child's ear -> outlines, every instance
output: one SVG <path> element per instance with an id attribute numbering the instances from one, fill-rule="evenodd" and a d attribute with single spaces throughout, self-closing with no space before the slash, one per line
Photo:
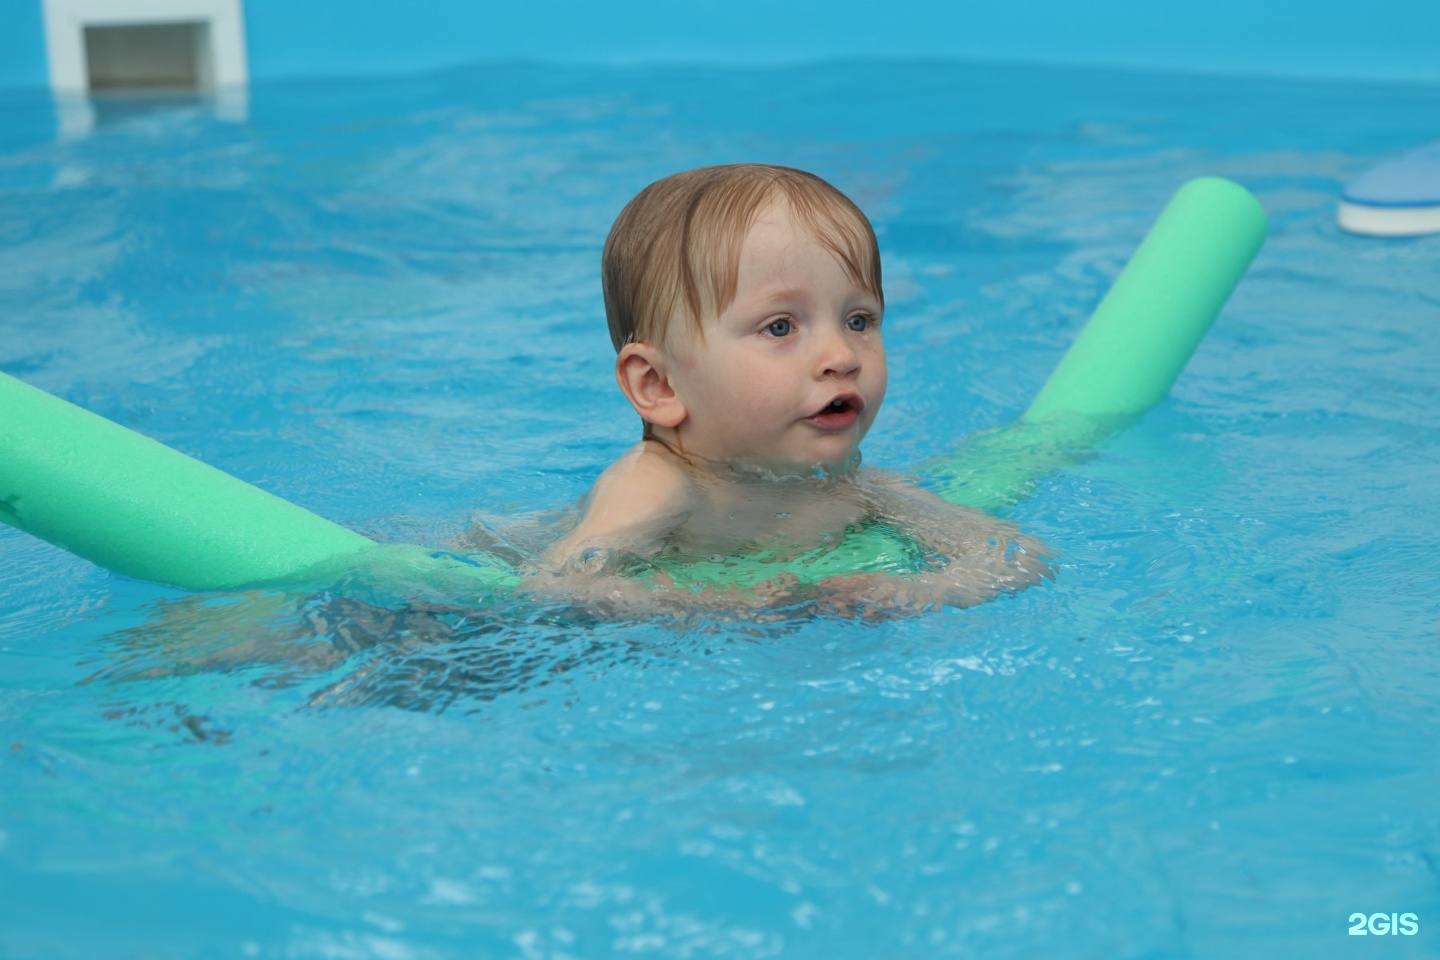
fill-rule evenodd
<path id="1" fill-rule="evenodd" d="M 657 426 L 674 428 L 686 419 L 687 411 L 668 375 L 667 360 L 659 350 L 646 343 L 631 343 L 624 346 L 617 357 L 616 376 L 620 388 L 642 419 Z"/>

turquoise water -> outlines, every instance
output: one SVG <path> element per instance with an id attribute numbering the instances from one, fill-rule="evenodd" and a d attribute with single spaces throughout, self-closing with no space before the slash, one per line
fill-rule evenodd
<path id="1" fill-rule="evenodd" d="M 46 100 L 8 94 L 0 115 L 0 367 L 368 534 L 430 543 L 571 503 L 638 432 L 613 383 L 597 278 L 599 246 L 618 208 L 650 179 L 697 164 L 760 159 L 814 169 L 850 193 L 875 220 L 886 263 L 891 391 L 865 449 L 868 463 L 902 470 L 1022 411 L 1171 191 L 1195 174 L 1228 175 L 1255 191 L 1272 215 L 1271 241 L 1168 400 L 1082 465 L 1047 478 L 1008 515 L 1061 552 L 1057 582 L 973 609 L 875 625 L 825 619 L 779 625 L 593 623 L 539 608 L 518 619 L 365 609 L 341 597 L 201 597 L 117 577 L 5 527 L 0 532 L 0 949 L 4 957 L 991 957 L 1426 956 L 1440 951 L 1440 452 L 1440 238 L 1376 242 L 1338 233 L 1333 208 L 1342 185 L 1381 157 L 1435 137 L 1440 87 L 1312 83 L 935 64 L 840 63 L 784 70 L 487 68 L 407 81 L 257 87 L 245 123 L 196 107 L 106 103 L 91 136 L 54 139 Z M 1352 913 L 1416 913 L 1419 933 L 1357 939 L 1346 934 Z"/>

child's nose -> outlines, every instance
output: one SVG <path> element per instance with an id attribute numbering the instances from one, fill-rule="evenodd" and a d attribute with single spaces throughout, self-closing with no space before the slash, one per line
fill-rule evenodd
<path id="1" fill-rule="evenodd" d="M 861 367 L 861 357 L 851 337 L 847 336 L 845 331 L 830 331 L 825 336 L 819 348 L 817 366 L 822 377 L 846 377 L 854 375 Z"/>

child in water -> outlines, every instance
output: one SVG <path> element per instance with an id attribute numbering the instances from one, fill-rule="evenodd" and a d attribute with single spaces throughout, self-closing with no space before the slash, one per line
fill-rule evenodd
<path id="1" fill-rule="evenodd" d="M 1038 544 L 992 516 L 949 503 L 902 478 L 860 469 L 860 446 L 884 399 L 887 383 L 880 257 L 872 226 L 856 205 L 829 183 L 804 171 L 761 164 L 736 164 L 688 170 L 649 185 L 624 208 L 611 229 L 602 257 L 602 281 L 619 387 L 644 424 L 642 440 L 603 472 L 583 502 L 579 524 L 549 550 L 526 584 L 534 593 L 624 607 L 672 604 L 761 612 L 809 605 L 825 611 L 865 617 L 979 603 L 1000 593 L 1023 589 L 1049 573 Z M 869 569 L 838 568 L 805 584 L 795 575 L 864 530 L 884 526 L 893 549 Z M 787 571 L 756 582 L 683 581 L 689 564 L 716 565 L 741 556 Z"/>
<path id="2" fill-rule="evenodd" d="M 860 446 L 884 399 L 887 383 L 880 259 L 873 230 L 863 213 L 837 189 L 814 175 L 784 167 L 740 164 L 687 171 L 656 182 L 637 195 L 618 216 L 603 251 L 602 276 L 619 386 L 644 423 L 642 440 L 603 472 L 583 502 L 580 522 L 531 568 L 521 593 L 629 617 L 722 613 L 758 620 L 806 617 L 818 612 L 876 620 L 948 605 L 962 607 L 1029 586 L 1050 573 L 1040 544 L 985 513 L 952 504 L 898 476 L 860 469 Z M 204 596 L 164 602 L 163 615 L 131 640 L 176 657 L 135 677 L 270 661 L 327 670 L 357 651 L 384 643 L 401 652 L 492 631 L 497 624 L 469 607 L 414 600 L 395 610 L 343 596 L 300 598 L 297 616 L 294 596 L 264 592 L 250 605 L 220 606 Z M 311 702 L 430 704 L 456 697 L 457 686 L 504 690 L 539 681 L 559 670 L 482 642 L 469 646 L 480 661 L 433 674 L 402 657 L 393 671 L 375 662 L 316 693 Z M 457 547 L 496 549 L 504 541 L 474 530 Z"/>

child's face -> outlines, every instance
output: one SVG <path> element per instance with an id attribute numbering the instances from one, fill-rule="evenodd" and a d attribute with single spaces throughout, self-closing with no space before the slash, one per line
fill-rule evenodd
<path id="1" fill-rule="evenodd" d="M 880 331 L 881 303 L 851 279 L 835 255 L 796 223 L 784 200 L 772 203 L 759 213 L 742 246 L 735 300 L 718 318 L 707 318 L 704 338 L 687 337 L 672 350 L 670 378 L 687 414 L 675 430 L 681 449 L 712 460 L 745 460 L 789 471 L 848 465 L 880 407 L 887 387 L 886 359 Z"/>

